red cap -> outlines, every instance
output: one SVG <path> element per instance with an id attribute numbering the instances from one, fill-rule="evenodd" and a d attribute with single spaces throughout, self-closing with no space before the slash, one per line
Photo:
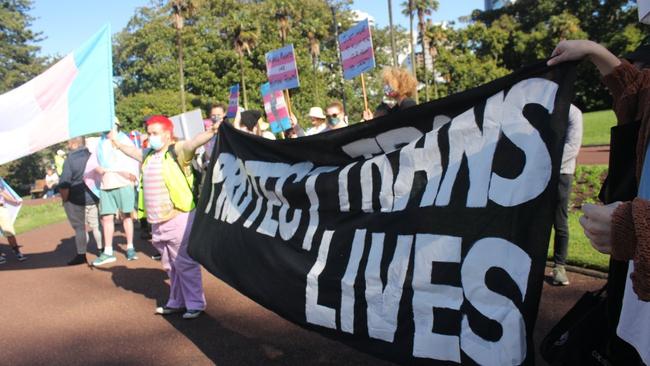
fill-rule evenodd
<path id="1" fill-rule="evenodd" d="M 149 126 L 153 124 L 160 124 L 163 128 L 164 130 L 168 131 L 173 135 L 174 126 L 171 120 L 165 116 L 161 115 L 154 115 L 149 118 L 146 122 L 146 126 Z"/>

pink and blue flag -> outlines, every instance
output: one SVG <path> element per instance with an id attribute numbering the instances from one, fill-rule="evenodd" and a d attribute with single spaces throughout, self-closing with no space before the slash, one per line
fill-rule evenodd
<path id="1" fill-rule="evenodd" d="M 276 91 L 295 88 L 300 86 L 295 54 L 293 45 L 291 44 L 284 47 L 266 53 L 266 65 L 268 81 L 272 91 Z"/>
<path id="2" fill-rule="evenodd" d="M 339 41 L 341 56 L 343 67 L 343 74 L 345 79 L 351 79 L 374 68 L 375 62 L 373 46 L 371 32 L 368 20 L 366 18 L 345 32 L 339 35 Z"/>
<path id="3" fill-rule="evenodd" d="M 280 90 L 276 91 L 272 91 L 269 82 L 262 84 L 261 89 L 262 98 L 263 98 L 264 107 L 268 121 L 270 125 L 272 133 L 279 133 L 291 128 L 291 124 L 283 92 Z"/>
<path id="4" fill-rule="evenodd" d="M 80 47 L 65 57 L 38 76 L 17 88 L 0 96 L 0 165 L 33 153 L 52 145 L 74 137 L 111 130 L 114 114 L 114 101 L 112 75 L 112 55 L 110 25 L 106 25 Z"/>
<path id="5" fill-rule="evenodd" d="M 227 113 L 227 118 L 231 118 L 229 119 L 235 118 L 236 115 L 239 107 L 239 94 L 240 96 L 239 87 L 240 89 L 239 84 L 236 84 L 230 88 L 229 101 Z"/>

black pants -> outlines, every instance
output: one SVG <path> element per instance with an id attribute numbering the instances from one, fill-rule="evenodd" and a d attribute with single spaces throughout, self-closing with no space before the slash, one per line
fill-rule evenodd
<path id="1" fill-rule="evenodd" d="M 568 219 L 568 204 L 571 191 L 571 187 L 573 178 L 573 174 L 560 174 L 559 178 L 557 202 L 556 204 L 554 226 L 555 231 L 554 246 L 554 263 L 558 265 L 565 265 L 566 260 L 568 253 L 569 234 Z"/>

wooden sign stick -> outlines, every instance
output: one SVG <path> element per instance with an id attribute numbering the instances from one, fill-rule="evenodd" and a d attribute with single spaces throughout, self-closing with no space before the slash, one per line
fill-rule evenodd
<path id="1" fill-rule="evenodd" d="M 368 105 L 367 93 L 366 89 L 364 73 L 361 73 L 361 78 L 363 95 L 364 99 L 364 111 L 365 111 L 369 110 Z"/>
<path id="2" fill-rule="evenodd" d="M 291 100 L 290 95 L 290 91 L 288 88 L 286 91 L 286 103 L 289 115 L 290 117 L 292 113 Z"/>

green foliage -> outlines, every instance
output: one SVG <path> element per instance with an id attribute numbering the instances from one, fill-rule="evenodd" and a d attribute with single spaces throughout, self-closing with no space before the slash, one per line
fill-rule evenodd
<path id="1" fill-rule="evenodd" d="M 181 113 L 180 94 L 179 90 L 155 90 L 149 93 L 142 92 L 120 98 L 117 103 L 116 114 L 122 123 L 125 130 L 142 130 L 145 117 L 155 114 L 161 114 L 170 116 Z M 190 109 L 200 108 L 204 109 L 208 101 L 203 101 L 199 98 L 190 94 L 186 94 L 186 98 L 191 105 Z"/>
<path id="2" fill-rule="evenodd" d="M 500 53 L 503 57 L 498 63 L 510 70 L 514 70 L 538 59 L 544 59 L 550 56 L 556 44 L 563 39 L 582 39 L 587 38 L 603 44 L 616 54 L 632 51 L 643 41 L 643 33 L 647 34 L 648 26 L 638 23 L 635 2 L 628 0 L 605 0 L 601 1 L 585 0 L 567 1 L 545 0 L 519 0 L 515 4 L 492 11 L 483 12 L 475 11 L 472 18 L 476 23 L 483 22 L 491 32 L 497 35 L 478 37 L 479 51 L 486 37 L 490 46 L 485 47 L 486 50 L 496 50 L 503 46 Z M 578 75 L 576 83 L 576 104 L 585 111 L 601 110 L 610 107 L 611 101 L 607 92 L 601 84 L 599 75 L 593 66 L 584 64 L 578 68 Z M 489 42 L 492 37 L 500 40 L 496 44 Z"/>
<path id="3" fill-rule="evenodd" d="M 577 165 L 575 174 L 572 185 L 569 208 L 572 209 L 580 209 L 584 203 L 594 203 L 598 202 L 598 196 L 607 173 L 607 165 Z"/>
<path id="4" fill-rule="evenodd" d="M 583 139 L 582 144 L 583 146 L 598 145 L 608 145 L 610 142 L 610 128 L 616 125 L 616 116 L 612 110 L 603 110 L 605 111 L 600 111 L 584 113 L 583 118 Z"/>
<path id="5" fill-rule="evenodd" d="M 34 206 L 23 206 L 16 220 L 15 227 L 17 234 L 20 234 L 35 229 L 48 225 L 64 221 L 66 218 L 65 212 L 59 200 L 52 202 Z"/>
<path id="6" fill-rule="evenodd" d="M 36 56 L 40 47 L 35 44 L 40 41 L 41 34 L 35 32 L 30 29 L 33 18 L 28 14 L 32 7 L 32 0 L 0 0 L 0 94 L 17 87 L 39 74 L 50 61 Z M 4 177 L 12 187 L 21 193 L 29 190 L 29 186 L 34 180 L 44 177 L 43 165 L 51 151 L 51 149 L 0 166 L 0 177 Z"/>
<path id="7" fill-rule="evenodd" d="M 0 94 L 17 87 L 42 71 L 45 60 L 37 57 L 36 55 L 40 48 L 36 44 L 40 39 L 40 33 L 33 32 L 30 28 L 33 18 L 28 14 L 32 6 L 32 0 L 1 0 L 0 5 Z"/>

